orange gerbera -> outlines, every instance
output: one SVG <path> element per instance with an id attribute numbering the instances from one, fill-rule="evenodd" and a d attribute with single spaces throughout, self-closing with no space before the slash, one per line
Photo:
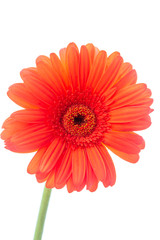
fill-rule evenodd
<path id="1" fill-rule="evenodd" d="M 51 53 L 49 58 L 45 56 L 39 56 L 36 61 L 36 67 L 23 69 L 20 74 L 24 83 L 16 83 L 9 88 L 8 95 L 13 101 L 25 109 L 14 112 L 3 124 L 4 131 L 2 133 L 1 138 L 5 140 L 6 148 L 15 152 L 36 152 L 28 167 L 28 173 L 35 174 L 38 182 L 42 182 L 46 181 L 46 188 L 61 188 L 67 185 L 68 192 L 77 191 L 81 191 L 86 186 L 89 191 L 95 191 L 100 180 L 106 187 L 114 185 L 116 178 L 115 168 L 107 148 L 120 157 L 125 160 L 134 163 L 138 161 L 140 150 L 144 148 L 145 143 L 142 137 L 133 132 L 150 127 L 151 121 L 149 115 L 151 112 L 150 106 L 152 103 L 151 92 L 144 83 L 136 84 L 137 78 L 136 72 L 129 63 L 124 63 L 122 58 L 118 52 L 114 52 L 108 58 L 105 51 L 100 51 L 90 43 L 81 47 L 80 52 L 74 43 L 70 43 L 67 47 L 60 50 L 60 59 L 55 53 Z"/>

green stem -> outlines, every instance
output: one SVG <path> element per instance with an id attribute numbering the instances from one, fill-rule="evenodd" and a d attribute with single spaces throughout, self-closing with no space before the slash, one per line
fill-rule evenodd
<path id="1" fill-rule="evenodd" d="M 44 224 L 47 211 L 49 201 L 51 193 L 51 189 L 49 189 L 45 187 L 44 188 L 43 194 L 40 207 L 39 212 L 39 213 L 36 226 L 34 237 L 34 240 L 41 240 L 43 231 Z"/>

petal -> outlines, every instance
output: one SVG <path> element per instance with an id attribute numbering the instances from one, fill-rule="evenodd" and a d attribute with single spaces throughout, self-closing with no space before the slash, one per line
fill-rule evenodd
<path id="1" fill-rule="evenodd" d="M 54 68 L 52 67 L 54 66 L 49 58 L 48 58 L 44 56 L 39 56 L 36 60 L 37 70 L 39 75 L 47 85 L 49 89 L 50 87 L 55 94 L 64 92 L 65 87 L 64 83 L 63 78 L 61 78 L 57 72 L 58 71 Z M 52 56 L 52 61 L 54 57 L 55 57 L 56 53 L 53 58 Z M 47 60 L 45 59 L 47 58 Z"/>
<path id="2" fill-rule="evenodd" d="M 66 60 L 66 62 L 67 66 L 70 79 L 71 83 L 73 89 L 78 88 L 78 89 L 80 88 L 79 77 L 79 52 L 77 46 L 71 43 L 67 46 L 66 57 L 67 62 Z"/>
<path id="3" fill-rule="evenodd" d="M 95 58 L 99 52 L 99 50 L 92 44 L 90 43 L 86 45 L 87 50 L 89 55 L 90 63 L 90 65 L 92 65 L 95 59 Z"/>
<path id="4" fill-rule="evenodd" d="M 2 126 L 3 129 L 4 127 L 4 131 L 1 133 L 1 137 L 3 140 L 7 140 L 7 139 L 12 137 L 15 134 L 22 131 L 22 129 L 24 129 L 28 127 L 28 124 L 23 122 L 18 122 L 13 119 L 14 118 L 8 117 L 10 118 L 7 118 L 4 122 Z"/>
<path id="5" fill-rule="evenodd" d="M 49 143 L 53 137 L 53 130 L 51 129 L 42 124 L 27 124 L 19 122 L 14 122 L 13 118 L 11 122 L 10 120 L 10 127 L 4 130 L 2 136 L 5 140 L 6 148 L 12 151 L 17 152 L 30 152 L 35 151 L 39 148 Z"/>
<path id="6" fill-rule="evenodd" d="M 53 133 L 53 130 L 49 129 L 47 129 L 49 128 L 44 126 L 46 125 L 38 124 L 32 124 L 25 128 L 27 129 L 20 129 L 22 130 L 16 133 L 12 136 L 11 137 L 11 141 L 15 143 L 14 144 L 24 145 L 30 143 L 42 140 L 43 139 L 50 139 Z"/>
<path id="7" fill-rule="evenodd" d="M 100 51 L 96 57 L 91 68 L 89 76 L 87 82 L 87 87 L 91 87 L 92 85 L 93 89 L 97 84 L 101 78 L 102 74 L 103 75 L 106 64 L 107 55 L 105 51 Z"/>
<path id="8" fill-rule="evenodd" d="M 39 172 L 37 173 L 36 174 L 36 178 L 39 183 L 45 182 L 48 178 L 49 177 L 49 173 L 43 173 Z"/>
<path id="9" fill-rule="evenodd" d="M 131 85 L 136 83 L 137 79 L 137 74 L 135 70 L 132 70 L 129 72 L 117 82 L 117 83 L 113 86 L 117 88 L 117 90 L 122 89 L 123 87 Z"/>
<path id="10" fill-rule="evenodd" d="M 59 53 L 60 59 L 64 68 L 66 68 L 66 48 L 61 48 L 63 49 L 60 49 Z"/>
<path id="11" fill-rule="evenodd" d="M 116 173 L 114 165 L 112 159 L 109 154 L 105 146 L 103 145 L 98 145 L 97 148 L 99 151 L 102 157 L 105 164 L 106 170 L 106 178 L 103 182 L 105 187 L 107 187 L 109 182 L 109 185 L 113 186 L 115 184 L 116 178 Z"/>
<path id="12" fill-rule="evenodd" d="M 26 145 L 19 145 L 15 144 L 9 140 L 6 140 L 5 143 L 6 144 L 5 148 L 13 152 L 22 153 L 30 153 L 36 151 L 36 150 L 44 145 L 44 139 L 43 141 L 41 140 L 40 142 L 40 140 L 33 144 L 33 142 L 25 144 Z M 46 141 L 46 143 L 45 146 L 47 143 Z"/>
<path id="13" fill-rule="evenodd" d="M 125 133 L 111 131 L 105 134 L 104 133 L 104 138 L 103 142 L 105 145 L 115 149 L 116 150 L 129 154 L 135 154 L 139 153 L 141 148 L 144 147 L 144 141 L 142 137 L 137 134 L 131 133 Z"/>
<path id="14" fill-rule="evenodd" d="M 100 154 L 97 148 L 95 147 L 89 147 L 91 148 L 86 148 L 86 153 L 89 161 L 96 176 L 98 180 L 103 181 L 106 177 L 106 171 L 104 162 L 101 155 Z"/>
<path id="15" fill-rule="evenodd" d="M 125 123 L 135 121 L 144 117 L 150 113 L 151 111 L 152 110 L 148 107 L 140 106 L 127 106 L 117 109 L 111 110 L 109 114 L 110 114 L 110 119 L 107 121 L 110 123 Z"/>
<path id="16" fill-rule="evenodd" d="M 71 155 L 72 161 L 72 172 L 73 182 L 76 187 L 81 185 L 83 182 L 85 176 L 86 166 L 86 158 L 85 154 L 84 149 L 78 148 L 73 151 L 72 151 Z"/>
<path id="17" fill-rule="evenodd" d="M 83 181 L 80 185 L 75 186 L 76 188 L 77 193 L 78 192 L 82 191 L 84 187 L 86 184 L 86 180 L 85 177 Z"/>
<path id="18" fill-rule="evenodd" d="M 60 164 L 56 170 L 55 177 L 55 181 L 56 185 L 65 184 L 66 184 L 66 183 L 69 178 L 71 174 L 72 169 L 72 165 L 71 150 L 69 147 L 65 152 L 63 156 L 62 160 Z"/>
<path id="19" fill-rule="evenodd" d="M 113 98 L 114 101 L 113 102 L 111 105 L 111 107 L 112 109 L 119 108 L 119 107 L 131 105 L 131 104 L 136 102 L 140 103 L 140 98 L 143 98 L 143 92 L 145 95 L 145 91 L 147 88 L 146 84 L 142 84 L 136 84 L 128 86 L 117 91 Z"/>
<path id="20" fill-rule="evenodd" d="M 56 92 L 53 90 L 56 90 L 52 88 L 45 79 L 42 79 L 38 74 L 36 70 L 37 69 L 30 68 L 26 68 L 28 69 L 24 69 L 20 72 L 21 78 L 22 78 L 24 82 L 26 87 L 32 92 L 39 102 L 40 101 L 43 105 L 45 104 L 49 105 L 52 104 L 55 98 Z"/>
<path id="21" fill-rule="evenodd" d="M 85 85 L 86 85 L 87 80 L 89 75 L 90 69 L 89 55 L 87 50 L 86 46 L 82 46 L 80 52 L 79 68 L 79 75 L 80 87 L 83 91 Z"/>
<path id="22" fill-rule="evenodd" d="M 68 88 L 69 85 L 69 81 L 68 76 L 62 63 L 58 57 L 55 53 L 51 53 L 50 56 L 51 61 L 53 69 L 53 70 L 55 73 L 56 75 L 57 73 L 57 80 L 58 78 L 61 83 L 61 85 L 62 85 L 66 88 Z"/>
<path id="23" fill-rule="evenodd" d="M 136 131 L 143 130 L 147 128 L 151 125 L 151 121 L 150 116 L 147 116 L 145 117 L 132 122 L 122 123 L 112 123 L 111 126 L 112 130 L 117 131 Z"/>
<path id="24" fill-rule="evenodd" d="M 55 169 L 53 169 L 49 175 L 46 182 L 45 187 L 48 188 L 54 188 L 55 186 L 55 172 L 56 174 Z"/>
<path id="25" fill-rule="evenodd" d="M 107 57 L 106 69 L 111 65 L 115 58 L 117 58 L 119 55 L 120 57 L 120 53 L 116 51 L 114 52 Z"/>
<path id="26" fill-rule="evenodd" d="M 15 121 L 30 123 L 40 123 L 45 122 L 46 118 L 46 112 L 38 109 L 26 109 L 24 110 L 20 110 L 15 112 L 11 114 L 11 118 L 14 118 Z"/>
<path id="27" fill-rule="evenodd" d="M 77 186 L 74 185 L 72 175 L 71 175 L 67 182 L 67 189 L 69 193 L 73 192 L 74 191 L 78 191 L 78 192 L 82 190 L 84 187 L 86 182 L 85 178 L 81 185 Z"/>
<path id="28" fill-rule="evenodd" d="M 65 147 L 65 143 L 60 140 L 61 139 L 55 138 L 50 145 L 43 156 L 43 157 L 40 164 L 40 169 L 39 167 L 40 172 L 48 172 L 53 169 L 57 162 L 63 155 L 63 154 Z"/>
<path id="29" fill-rule="evenodd" d="M 116 150 L 110 147 L 108 147 L 112 152 L 121 158 L 131 163 L 136 163 L 139 159 L 139 154 L 129 154 L 122 152 Z"/>
<path id="30" fill-rule="evenodd" d="M 119 82 L 122 78 L 128 74 L 132 69 L 132 65 L 130 63 L 124 62 L 126 63 L 122 63 L 122 65 L 121 65 L 118 73 L 115 79 L 115 83 Z"/>
<path id="31" fill-rule="evenodd" d="M 153 99 L 151 98 L 142 98 L 144 99 L 140 98 L 139 99 L 135 99 L 133 103 L 131 104 L 137 106 L 150 107 L 153 103 Z M 152 109 L 150 113 L 154 110 Z"/>
<path id="32" fill-rule="evenodd" d="M 56 189 L 60 189 L 64 187 L 66 184 L 67 183 L 59 184 L 55 183 L 55 187 Z"/>
<path id="33" fill-rule="evenodd" d="M 67 189 L 70 194 L 72 192 L 75 191 L 75 186 L 74 186 L 72 177 L 71 175 L 67 183 Z"/>
<path id="34" fill-rule="evenodd" d="M 35 109 L 40 107 L 38 106 L 41 106 L 40 102 L 37 99 L 37 98 L 32 95 L 29 91 L 24 84 L 25 83 L 17 83 L 10 86 L 8 91 L 7 94 L 10 99 L 20 106 L 26 108 L 31 108 Z"/>
<path id="35" fill-rule="evenodd" d="M 37 173 L 39 169 L 39 167 L 42 157 L 44 154 L 47 148 L 48 147 L 43 147 L 39 149 L 38 150 L 30 162 L 28 166 L 27 171 L 28 173 L 33 174 Z"/>
<path id="36" fill-rule="evenodd" d="M 117 89 L 114 87 L 110 89 L 106 92 L 105 93 L 103 96 L 105 97 L 105 101 L 104 102 L 106 105 L 107 106 L 111 105 L 113 103 L 114 99 L 113 97 L 116 93 Z"/>
<path id="37" fill-rule="evenodd" d="M 87 190 L 91 191 L 92 192 L 96 191 L 96 190 L 98 186 L 98 180 L 88 160 L 87 165 L 87 181 L 86 179 Z"/>
<path id="38" fill-rule="evenodd" d="M 97 85 L 95 90 L 97 91 L 95 92 L 98 92 L 102 94 L 106 94 L 104 93 L 108 91 L 108 89 L 110 89 L 115 83 L 116 79 L 116 75 L 117 75 L 123 61 L 122 57 L 118 56 L 113 60 L 113 61 L 109 67 L 107 69 L 103 75 L 101 79 L 98 83 L 98 85 Z"/>

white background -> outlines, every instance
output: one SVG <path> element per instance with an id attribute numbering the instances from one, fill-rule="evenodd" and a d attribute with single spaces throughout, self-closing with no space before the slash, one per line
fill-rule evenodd
<path id="1" fill-rule="evenodd" d="M 109 54 L 116 50 L 120 52 L 124 59 L 132 63 L 138 74 L 138 82 L 145 82 L 152 91 L 154 100 L 152 118 L 152 126 L 141 133 L 146 142 L 146 147 L 140 155 L 140 161 L 136 164 L 130 164 L 112 155 L 117 171 L 117 181 L 114 187 L 105 189 L 101 184 L 95 193 L 91 193 L 85 190 L 79 193 L 68 194 L 65 188 L 61 190 L 53 190 L 48 211 L 43 238 L 45 240 L 61 240 L 65 239 L 76 240 L 87 239 L 115 240 L 120 239 L 127 240 L 160 239 L 160 157 L 159 152 L 160 144 L 159 140 L 160 128 L 160 102 L 159 98 L 160 86 L 160 39 L 159 35 L 160 29 L 160 11 L 158 0 L 146 1 L 141 0 L 127 1 L 121 0 L 113 1 L 89 0 L 73 1 L 69 0 L 35 1 L 20 1 L 16 0 L 10 1 L 1 1 L 0 12 L 0 124 L 14 111 L 20 108 L 9 99 L 6 94 L 8 87 L 15 82 L 20 82 L 19 72 L 23 68 L 35 65 L 36 56 L 43 54 L 48 56 L 52 52 L 56 52 L 73 40 L 79 46 L 91 42 L 100 49 L 106 50 Z M 32 240 L 43 188 L 43 184 L 36 183 L 35 177 L 26 173 L 27 166 L 33 155 L 13 153 L 3 148 L 3 141 L 0 141 L 0 182 L 1 186 L 0 205 L 0 240 Z"/>

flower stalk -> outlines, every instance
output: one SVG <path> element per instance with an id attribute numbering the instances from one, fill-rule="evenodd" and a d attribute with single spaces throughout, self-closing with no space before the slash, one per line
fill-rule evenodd
<path id="1" fill-rule="evenodd" d="M 35 232 L 34 236 L 34 240 L 41 240 L 42 238 L 43 231 L 46 215 L 48 207 L 50 197 L 51 193 L 51 189 L 44 187 L 44 189 L 41 202 L 38 216 Z"/>

